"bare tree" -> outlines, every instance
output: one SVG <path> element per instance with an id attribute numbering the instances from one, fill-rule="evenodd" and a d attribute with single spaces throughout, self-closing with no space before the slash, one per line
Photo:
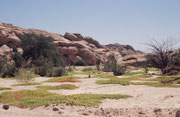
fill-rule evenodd
<path id="1" fill-rule="evenodd" d="M 164 71 L 162 70 L 168 66 L 170 62 L 172 57 L 170 56 L 173 54 L 171 54 L 175 46 L 175 45 L 174 41 L 170 40 L 164 40 L 161 42 L 156 41 L 158 40 L 153 39 L 146 44 L 147 45 L 148 45 L 150 50 L 151 50 L 152 53 L 148 55 L 147 56 L 147 60 L 149 64 L 153 67 L 158 68 L 162 71 Z"/>

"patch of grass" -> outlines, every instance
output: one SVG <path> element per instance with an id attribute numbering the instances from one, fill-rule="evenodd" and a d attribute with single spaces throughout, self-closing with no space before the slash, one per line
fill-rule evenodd
<path id="1" fill-rule="evenodd" d="M 32 72 L 32 76 L 33 78 L 40 77 L 40 75 L 33 73 Z"/>
<path id="2" fill-rule="evenodd" d="M 98 72 L 97 69 L 89 68 L 85 68 L 81 71 L 85 74 L 93 74 Z"/>
<path id="3" fill-rule="evenodd" d="M 137 70 L 143 70 L 143 68 L 141 67 L 128 67 L 127 69 L 128 71 Z"/>
<path id="4" fill-rule="evenodd" d="M 56 82 L 82 82 L 80 80 L 72 79 L 65 79 L 61 80 L 57 80 Z"/>
<path id="5" fill-rule="evenodd" d="M 175 88 L 179 88 L 180 86 L 180 85 L 166 84 L 164 84 L 157 82 L 158 83 L 154 82 L 137 82 L 135 83 L 131 83 L 134 85 L 143 85 L 155 87 L 164 87 Z"/>
<path id="6" fill-rule="evenodd" d="M 65 89 L 72 90 L 78 88 L 76 85 L 70 84 L 61 84 L 63 85 L 53 86 L 37 86 L 37 88 L 47 90 L 54 90 Z"/>
<path id="7" fill-rule="evenodd" d="M 148 67 L 148 71 L 159 71 L 159 69 L 151 67 Z"/>
<path id="8" fill-rule="evenodd" d="M 133 97 L 128 95 L 114 94 L 73 94 L 75 95 L 71 95 L 68 97 L 72 99 L 72 100 L 71 104 L 75 105 L 79 106 L 77 105 L 88 107 L 98 107 L 101 102 L 102 104 L 102 100 L 107 99 L 126 99 L 131 97 Z"/>
<path id="9" fill-rule="evenodd" d="M 108 80 L 100 80 L 95 83 L 100 84 L 120 84 L 125 86 L 130 84 L 130 82 L 121 80 L 122 79 L 112 79 Z"/>
<path id="10" fill-rule="evenodd" d="M 140 71 L 138 72 L 128 72 L 122 75 L 123 76 L 133 76 L 139 74 L 144 74 L 143 70 L 142 72 Z"/>
<path id="11" fill-rule="evenodd" d="M 153 76 L 151 75 L 142 75 L 132 76 L 125 78 L 118 78 L 114 76 L 111 75 L 111 77 L 107 77 L 107 75 L 103 75 L 104 77 L 103 78 L 111 78 L 108 80 L 100 80 L 95 83 L 100 84 L 120 84 L 125 86 L 131 84 L 131 81 L 134 80 L 143 80 L 139 78 L 148 78 Z M 102 77 L 101 74 L 97 74 L 100 75 Z"/>
<path id="12" fill-rule="evenodd" d="M 80 79 L 79 77 L 73 76 L 61 76 L 63 77 L 58 77 L 52 78 L 46 81 L 47 82 L 63 82 L 67 81 L 68 82 L 69 81 L 70 83 L 71 80 Z"/>
<path id="13" fill-rule="evenodd" d="M 109 74 L 95 74 L 94 77 L 99 78 L 107 78 L 111 79 L 114 78 L 118 78 L 116 76 Z"/>
<path id="14" fill-rule="evenodd" d="M 139 79 L 142 78 L 148 78 L 153 76 L 151 75 L 139 75 L 135 76 L 131 76 L 126 78 L 120 78 L 120 80 L 130 82 L 133 80 L 145 80 L 143 79 Z"/>
<path id="15" fill-rule="evenodd" d="M 33 77 L 32 73 L 33 74 L 30 70 L 25 69 L 20 69 L 18 73 L 17 73 L 15 77 L 16 77 L 16 79 L 24 81 L 28 81 L 32 79 Z"/>
<path id="16" fill-rule="evenodd" d="M 157 78 L 153 80 L 158 81 L 165 81 L 172 80 L 178 77 L 176 76 L 159 76 L 161 77 L 157 77 Z"/>
<path id="17" fill-rule="evenodd" d="M 5 90 L 11 90 L 11 88 L 5 87 L 0 87 L 0 91 Z"/>
<path id="18" fill-rule="evenodd" d="M 14 84 L 10 86 L 27 86 L 36 85 L 40 85 L 40 83 L 27 82 L 19 84 Z"/>
<path id="19" fill-rule="evenodd" d="M 1 93 L 0 96 L 0 103 L 7 103 L 10 105 L 16 106 L 22 108 L 33 108 L 44 105 L 57 103 L 61 103 L 73 105 L 91 107 L 96 107 L 101 103 L 103 99 L 124 99 L 132 97 L 132 96 L 127 95 L 115 94 L 79 94 L 64 96 L 66 95 L 60 95 L 55 93 L 51 93 L 46 90 L 42 90 L 38 89 L 40 90 L 23 90 L 16 92 L 12 92 L 10 91 Z"/>

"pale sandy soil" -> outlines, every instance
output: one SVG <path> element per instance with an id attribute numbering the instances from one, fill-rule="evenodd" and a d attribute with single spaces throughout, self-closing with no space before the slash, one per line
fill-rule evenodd
<path id="1" fill-rule="evenodd" d="M 97 108 L 89 108 L 73 106 L 63 105 L 56 105 L 55 107 L 59 109 L 58 111 L 52 111 L 54 104 L 47 107 L 42 106 L 34 109 L 33 110 L 29 109 L 20 109 L 16 107 L 10 106 L 10 110 L 3 110 L 0 104 L 0 117 L 85 117 L 83 116 L 96 117 L 100 116 L 105 117 L 175 117 L 176 110 L 180 108 L 180 88 L 161 88 L 151 87 L 140 85 L 133 85 L 125 86 L 108 84 L 110 85 L 96 85 L 96 81 L 101 79 L 99 78 L 87 78 L 85 79 L 79 79 L 83 82 L 71 83 L 66 84 L 74 84 L 80 88 L 73 90 L 54 90 L 49 92 L 54 92 L 60 94 L 68 95 L 73 94 L 87 93 L 100 94 L 125 94 L 133 96 L 132 98 L 126 99 L 112 100 L 108 99 L 104 100 L 102 104 Z M 7 79 L 0 79 L 0 87 L 10 87 L 15 91 L 23 89 L 36 89 L 35 86 L 24 86 L 12 87 L 10 85 L 19 83 L 19 81 Z M 34 82 L 42 82 L 42 85 L 49 85 L 53 86 L 58 85 L 64 83 L 57 83 L 43 82 L 50 78 L 45 78 L 39 77 L 34 80 Z M 79 76 L 80 77 L 85 77 L 85 75 Z"/>

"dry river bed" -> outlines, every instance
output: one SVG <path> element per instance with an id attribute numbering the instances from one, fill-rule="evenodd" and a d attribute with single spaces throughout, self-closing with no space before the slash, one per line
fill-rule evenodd
<path id="1" fill-rule="evenodd" d="M 85 107 L 66 105 L 60 105 L 56 104 L 48 106 L 42 106 L 37 108 L 31 109 L 22 109 L 12 106 L 7 110 L 2 109 L 2 103 L 0 106 L 0 117 L 85 117 L 83 116 L 92 117 L 148 117 L 174 117 L 178 109 L 180 110 L 180 88 L 163 88 L 151 87 L 140 85 L 132 85 L 126 86 L 107 84 L 109 85 L 99 85 L 95 82 L 101 78 L 88 78 L 86 79 L 81 79 L 82 82 L 72 83 L 80 88 L 73 90 L 52 90 L 49 92 L 54 92 L 60 94 L 66 95 L 75 94 L 85 93 L 102 94 L 125 94 L 133 96 L 132 98 L 115 100 L 106 99 L 98 108 Z M 36 89 L 36 86 L 20 86 L 12 87 L 11 84 L 18 84 L 20 81 L 9 79 L 0 79 L 0 87 L 11 87 L 13 92 L 14 91 L 26 89 L 32 90 Z M 46 85 L 55 86 L 61 84 L 72 84 L 70 83 L 61 83 L 43 82 L 49 79 L 49 78 L 40 77 L 33 80 L 36 82 L 42 82 L 42 85 Z M 0 91 L 0 93 L 2 92 L 4 91 Z M 81 76 L 84 77 L 84 75 Z"/>

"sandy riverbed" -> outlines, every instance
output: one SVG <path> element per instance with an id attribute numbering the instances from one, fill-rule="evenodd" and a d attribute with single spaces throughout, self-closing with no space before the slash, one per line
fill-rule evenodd
<path id="1" fill-rule="evenodd" d="M 10 110 L 3 110 L 0 104 L 0 117 L 80 117 L 87 116 L 94 117 L 99 116 L 112 117 L 116 116 L 123 117 L 152 117 L 156 116 L 161 117 L 175 117 L 176 110 L 180 109 L 180 88 L 161 88 L 151 87 L 140 85 L 131 85 L 127 86 L 115 85 L 97 85 L 95 82 L 100 78 L 87 78 L 85 79 L 81 79 L 81 82 L 73 83 L 80 88 L 73 90 L 54 90 L 49 92 L 54 92 L 60 94 L 68 95 L 73 94 L 87 93 L 100 94 L 123 94 L 132 95 L 133 98 L 126 99 L 112 100 L 108 99 L 104 100 L 102 104 L 97 108 L 89 108 L 81 107 L 66 105 L 51 105 L 47 107 L 42 106 L 34 109 L 21 109 L 16 107 L 10 106 Z M 8 79 L 0 79 L 0 86 L 7 87 L 11 87 L 13 91 L 24 89 L 28 89 L 33 90 L 37 86 L 23 86 L 13 87 L 10 85 L 19 83 L 19 81 Z M 49 85 L 53 86 L 58 85 L 64 83 L 56 83 L 44 82 L 40 85 Z M 50 78 L 46 78 L 40 77 L 33 80 L 36 82 L 41 82 Z M 58 111 L 53 111 L 54 107 L 58 108 Z"/>

